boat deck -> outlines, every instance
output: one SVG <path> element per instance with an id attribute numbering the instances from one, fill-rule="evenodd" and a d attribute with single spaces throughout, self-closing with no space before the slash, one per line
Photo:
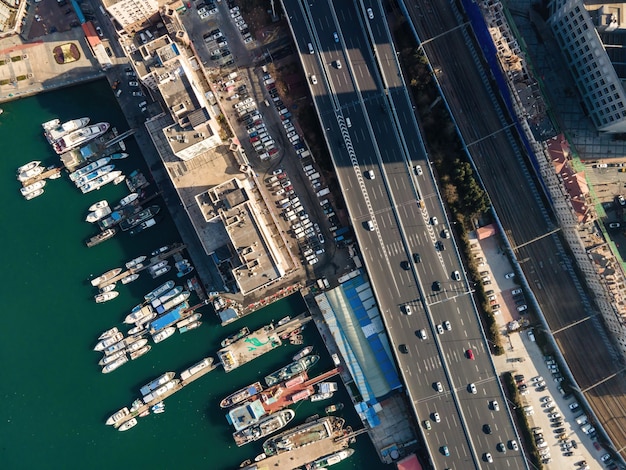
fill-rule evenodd
<path id="1" fill-rule="evenodd" d="M 254 462 L 249 465 L 242 467 L 246 470 L 268 470 L 272 469 L 291 470 L 298 468 L 304 468 L 305 465 L 327 455 L 340 451 L 348 447 L 348 439 L 342 436 L 343 432 L 338 436 L 335 435 L 320 441 L 313 442 L 303 447 L 276 455 L 268 457 L 258 462 Z"/>
<path id="2" fill-rule="evenodd" d="M 207 367 L 184 379 L 181 379 L 179 383 L 175 387 L 160 395 L 153 400 L 145 404 L 135 411 L 127 415 L 113 426 L 118 429 L 124 422 L 138 416 L 145 411 L 150 409 L 151 406 L 159 402 L 164 400 L 191 383 L 218 367 L 219 363 L 214 363 Z"/>
<path id="3" fill-rule="evenodd" d="M 242 338 L 219 350 L 217 354 L 219 359 L 224 366 L 225 371 L 229 372 L 248 362 L 253 360 L 281 345 L 282 341 L 274 329 L 266 330 L 265 328 L 261 328 Z"/>

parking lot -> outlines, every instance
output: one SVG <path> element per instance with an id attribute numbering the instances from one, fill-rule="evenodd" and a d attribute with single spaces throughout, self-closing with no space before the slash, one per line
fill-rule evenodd
<path id="1" fill-rule="evenodd" d="M 472 253 L 480 265 L 482 281 L 489 296 L 492 308 L 503 333 L 507 334 L 512 322 L 517 323 L 517 330 L 510 332 L 504 339 L 505 355 L 493 356 L 498 375 L 511 371 L 521 395 L 525 413 L 533 431 L 533 435 L 544 464 L 548 469 L 583 468 L 612 468 L 612 460 L 605 450 L 595 441 L 596 433 L 572 394 L 567 392 L 562 384 L 565 380 L 554 357 L 544 354 L 537 343 L 531 321 L 527 317 L 528 305 L 514 276 L 507 276 L 513 271 L 507 259 L 498 248 L 496 236 L 480 240 L 472 240 Z M 601 462 L 603 457 L 608 460 Z"/>

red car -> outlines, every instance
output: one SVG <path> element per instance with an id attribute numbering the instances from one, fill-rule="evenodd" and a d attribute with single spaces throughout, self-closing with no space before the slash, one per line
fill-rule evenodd
<path id="1" fill-rule="evenodd" d="M 291 185 L 288 186 L 284 188 L 286 190 L 284 191 L 289 191 L 293 190 L 293 186 Z"/>
<path id="2" fill-rule="evenodd" d="M 253 143 L 259 141 L 259 137 L 252 137 L 251 139 L 250 137 L 250 142 Z"/>
<path id="3" fill-rule="evenodd" d="M 277 148 L 273 148 L 269 150 L 269 154 L 272 155 L 276 154 L 278 151 L 278 149 Z"/>
<path id="4" fill-rule="evenodd" d="M 470 349 L 469 348 L 466 352 L 467 358 L 471 360 L 474 360 L 474 354 L 472 350 Z"/>

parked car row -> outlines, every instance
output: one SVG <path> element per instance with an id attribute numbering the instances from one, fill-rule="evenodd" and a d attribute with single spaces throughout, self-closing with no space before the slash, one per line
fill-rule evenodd
<path id="1" fill-rule="evenodd" d="M 229 7 L 230 15 L 233 22 L 239 31 L 242 37 L 244 44 L 250 44 L 253 40 L 247 24 L 243 18 L 238 6 L 233 6 Z"/>

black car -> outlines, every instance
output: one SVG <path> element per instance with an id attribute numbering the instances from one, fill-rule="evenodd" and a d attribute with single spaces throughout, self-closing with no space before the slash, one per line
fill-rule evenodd
<path id="1" fill-rule="evenodd" d="M 402 269 L 407 270 L 407 271 L 410 270 L 410 265 L 408 261 L 402 261 L 401 264 Z"/>
<path id="2" fill-rule="evenodd" d="M 420 263 L 421 261 L 421 257 L 419 253 L 413 253 L 412 256 L 415 263 Z"/>
<path id="3" fill-rule="evenodd" d="M 399 347 L 400 352 L 404 353 L 402 354 L 407 354 L 409 352 L 408 347 L 404 344 L 400 344 Z"/>
<path id="4" fill-rule="evenodd" d="M 441 283 L 438 281 L 434 281 L 432 285 L 432 290 L 435 291 L 440 291 L 441 289 Z"/>
<path id="5" fill-rule="evenodd" d="M 486 434 L 491 434 L 492 432 L 492 430 L 489 424 L 484 424 L 483 427 L 483 432 Z"/>
<path id="6" fill-rule="evenodd" d="M 435 244 L 435 248 L 439 251 L 443 251 L 445 250 L 445 246 L 442 241 L 437 241 Z"/>

